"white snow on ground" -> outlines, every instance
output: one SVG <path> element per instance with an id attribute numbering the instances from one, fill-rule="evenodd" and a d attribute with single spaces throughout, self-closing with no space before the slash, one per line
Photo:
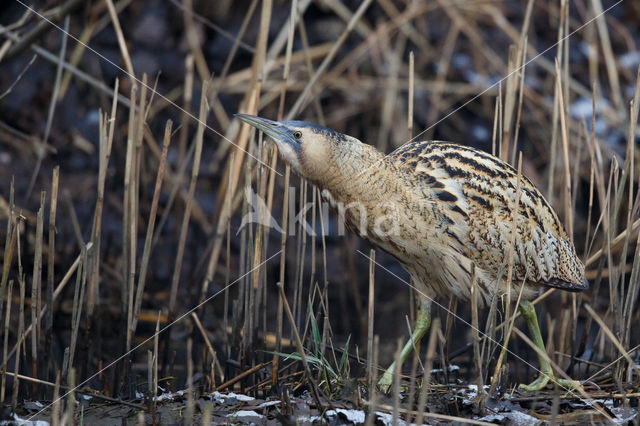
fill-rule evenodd
<path id="1" fill-rule="evenodd" d="M 239 401 L 252 401 L 256 399 L 254 398 L 246 395 L 240 394 L 238 394 L 231 392 L 223 394 L 219 392 L 215 391 L 211 396 L 215 399 L 213 400 L 224 402 L 225 399 L 228 399 L 233 398 Z"/>
<path id="2" fill-rule="evenodd" d="M 239 410 L 239 411 L 232 413 L 228 414 L 226 417 L 235 419 L 240 420 L 244 419 L 249 420 L 248 418 L 255 418 L 259 419 L 264 418 L 264 416 L 252 410 Z"/>
<path id="3" fill-rule="evenodd" d="M 155 399 L 157 402 L 169 400 L 172 400 L 177 397 L 181 397 L 185 394 L 185 390 L 180 390 L 175 393 L 167 392 L 166 392 L 162 394 L 155 397 Z"/>
<path id="4" fill-rule="evenodd" d="M 42 420 L 28 420 L 22 419 L 15 414 L 13 416 L 13 420 L 6 420 L 0 421 L 0 426 L 18 425 L 35 426 L 47 426 L 51 425 L 47 422 Z"/>
<path id="5" fill-rule="evenodd" d="M 516 411 L 502 413 L 489 415 L 476 420 L 488 422 L 500 422 L 500 424 L 504 424 L 505 420 L 509 420 L 512 422 L 511 424 L 527 426 L 530 425 L 532 426 L 538 424 L 540 420 L 526 413 Z"/>
<path id="6" fill-rule="evenodd" d="M 448 365 L 447 368 L 448 372 L 455 372 L 460 370 L 460 366 L 456 365 L 451 364 L 453 365 Z M 445 371 L 442 369 L 433 369 L 429 371 L 431 374 L 442 373 Z"/>
<path id="7" fill-rule="evenodd" d="M 365 421 L 365 415 L 364 411 L 360 410 L 350 409 L 343 409 L 339 408 L 334 410 L 329 410 L 325 413 L 327 417 L 332 417 L 341 414 L 349 421 L 355 424 L 363 424 Z"/>

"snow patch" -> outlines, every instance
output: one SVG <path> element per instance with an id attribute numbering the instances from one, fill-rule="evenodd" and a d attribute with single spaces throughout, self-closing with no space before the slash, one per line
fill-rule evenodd
<path id="1" fill-rule="evenodd" d="M 232 413 L 229 414 L 225 417 L 229 418 L 233 418 L 239 420 L 243 419 L 244 418 L 246 422 L 250 419 L 260 419 L 264 418 L 264 416 L 252 410 L 239 410 L 239 411 Z"/>
<path id="2" fill-rule="evenodd" d="M 13 420 L 6 420 L 0 421 L 0 426 L 26 425 L 31 426 L 47 426 L 51 425 L 46 421 L 40 420 L 28 420 L 22 419 L 15 414 L 13 416 Z"/>
<path id="3" fill-rule="evenodd" d="M 325 413 L 328 417 L 332 417 L 341 414 L 350 422 L 356 424 L 363 424 L 365 421 L 365 415 L 364 411 L 360 410 L 348 409 L 343 409 L 339 408 L 334 410 L 329 410 Z"/>

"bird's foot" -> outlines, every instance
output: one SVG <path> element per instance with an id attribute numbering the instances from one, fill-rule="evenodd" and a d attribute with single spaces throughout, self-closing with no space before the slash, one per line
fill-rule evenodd
<path id="1" fill-rule="evenodd" d="M 389 369 L 386 370 L 383 375 L 379 380 L 377 384 L 379 389 L 384 393 L 388 393 L 392 385 L 393 381 L 393 371 L 390 366 Z"/>
<path id="2" fill-rule="evenodd" d="M 550 379 L 550 376 L 544 373 L 543 372 L 540 376 L 531 383 L 527 385 L 523 384 L 520 384 L 519 387 L 527 391 L 538 391 L 546 387 Z"/>
<path id="3" fill-rule="evenodd" d="M 580 387 L 581 385 L 579 381 L 575 380 L 561 379 L 557 378 L 551 373 L 542 373 L 538 378 L 528 385 L 522 384 L 519 385 L 520 388 L 529 391 L 538 391 L 546 387 L 549 382 L 553 383 L 557 383 L 559 387 L 569 391 Z"/>

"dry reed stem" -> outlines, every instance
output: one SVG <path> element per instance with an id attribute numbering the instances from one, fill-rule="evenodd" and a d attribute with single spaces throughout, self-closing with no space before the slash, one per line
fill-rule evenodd
<path id="1" fill-rule="evenodd" d="M 266 48 L 266 40 L 268 32 L 268 24 L 270 20 L 270 10 L 265 10 L 271 1 L 263 3 L 263 8 L 261 16 L 261 29 L 255 55 L 252 64 L 251 82 L 243 100 L 240 109 L 249 114 L 253 115 L 257 114 L 257 105 L 260 93 L 261 84 L 257 77 L 262 74 Z M 220 185 L 217 198 L 223 200 L 227 197 L 233 197 L 237 187 L 244 160 L 244 156 L 249 139 L 250 126 L 244 122 L 237 137 L 238 143 L 234 144 L 235 148 L 234 163 L 227 162 L 223 180 Z M 206 294 L 208 287 L 214 276 L 223 241 L 224 231 L 230 218 L 223 211 L 219 218 L 214 239 L 213 247 L 207 268 L 207 273 L 202 285 L 201 295 Z"/>
<path id="2" fill-rule="evenodd" d="M 53 294 L 53 300 L 55 301 L 61 293 L 64 288 L 69 281 L 73 274 L 77 269 L 82 259 L 82 255 L 80 254 L 69 268 L 60 282 L 56 288 Z M 30 324 L 28 328 L 22 332 L 18 334 L 19 338 L 13 347 L 8 356 L 10 358 L 17 353 L 18 347 L 22 344 L 24 340 L 32 331 L 34 324 Z M 39 317 L 41 318 L 45 314 L 48 308 L 45 305 L 40 312 Z M 22 301 L 20 305 L 23 305 Z"/>
<path id="3" fill-rule="evenodd" d="M 41 295 L 42 269 L 42 263 L 44 216 L 46 194 L 43 190 L 41 193 L 40 206 L 37 216 L 37 224 L 35 240 L 35 248 L 33 270 L 31 289 L 31 302 L 30 306 L 31 316 L 31 323 L 35 325 L 31 337 L 32 373 L 34 377 L 38 377 L 38 346 L 41 336 L 40 325 Z M 36 391 L 36 386 L 33 391 Z"/>
<path id="4" fill-rule="evenodd" d="M 115 125 L 117 108 L 117 95 L 119 88 L 119 80 L 116 79 L 114 85 L 114 93 L 112 102 L 111 115 L 100 113 L 99 150 L 99 166 L 97 188 L 97 196 L 91 235 L 91 242 L 94 247 L 91 263 L 91 276 L 89 282 L 89 289 L 87 303 L 87 314 L 92 317 L 99 290 L 101 241 L 102 221 L 102 216 L 106 179 L 109 162 L 115 129 Z"/>
<path id="5" fill-rule="evenodd" d="M 107 85 L 87 73 L 82 71 L 66 62 L 61 65 L 65 68 L 64 69 L 72 73 L 79 80 L 86 83 L 106 95 L 112 95 L 112 89 Z M 59 63 L 58 57 L 52 53 L 33 43 L 30 47 L 36 54 L 49 62 L 56 64 Z M 118 103 L 128 108 L 130 105 L 129 101 L 124 95 L 118 95 L 117 98 Z M 21 39 L 12 32 L 5 32 L 3 35 L 13 41 L 17 41 Z M 0 25 L 0 33 L 8 27 Z"/>
<path id="6" fill-rule="evenodd" d="M 16 241 L 17 235 L 15 223 L 14 212 L 15 207 L 14 203 L 15 189 L 15 182 L 13 176 L 10 185 L 10 193 L 8 207 L 6 236 L 3 257 L 2 276 L 0 282 L 0 298 L 3 298 L 5 293 L 8 280 L 9 272 L 14 255 L 14 248 L 16 245 Z M 0 317 L 1 319 L 4 307 L 3 300 L 0 300 Z"/>
<path id="7" fill-rule="evenodd" d="M 100 33 L 111 21 L 109 13 L 108 12 L 97 20 L 87 22 L 86 25 L 78 37 L 78 41 L 70 56 L 68 64 L 73 67 L 77 67 L 80 62 L 93 35 Z M 71 81 L 71 79 L 74 75 L 73 73 L 67 70 L 63 75 L 58 96 L 58 101 L 62 100 L 65 96 Z M 117 14 L 119 14 L 131 4 L 133 0 L 121 0 L 114 5 Z"/>
<path id="8" fill-rule="evenodd" d="M 291 5 L 288 26 L 288 34 L 283 73 L 283 83 L 278 110 L 278 120 L 283 120 L 285 99 L 289 76 L 295 28 L 296 15 L 298 4 L 298 0 L 293 0 Z M 286 252 L 287 232 L 288 228 L 290 167 L 287 163 L 285 167 L 284 188 L 282 210 L 282 232 L 280 244 L 281 254 L 279 272 L 279 281 L 284 288 L 285 282 Z M 283 321 L 283 302 L 281 293 L 278 293 L 278 299 L 276 323 L 276 351 L 281 353 L 282 345 Z M 271 382 L 272 386 L 276 386 L 278 382 L 279 356 L 274 354 L 272 361 L 272 375 Z M 272 175 L 272 184 L 269 190 L 270 197 L 272 196 L 276 177 Z M 273 168 L 275 169 L 277 158 L 274 151 L 274 157 Z M 268 203 L 271 204 L 271 198 Z"/>
<path id="9" fill-rule="evenodd" d="M 511 318 L 509 328 L 507 332 L 504 336 L 504 341 L 502 345 L 500 354 L 497 361 L 491 381 L 491 385 L 490 394 L 494 394 L 498 385 L 500 372 L 502 365 L 507 353 L 507 348 L 511 334 L 511 331 L 515 323 L 516 315 L 511 316 L 511 290 L 513 279 L 514 256 L 517 232 L 518 228 L 517 224 L 520 214 L 520 204 L 522 171 L 522 154 L 521 152 L 518 159 L 517 176 L 517 183 L 514 203 L 511 210 L 513 219 L 509 245 L 512 248 L 509 250 L 507 275 L 506 280 L 506 287 L 507 289 L 505 307 L 505 318 Z M 517 297 L 516 306 L 519 305 L 522 292 L 525 285 L 525 279 L 521 284 L 520 292 Z"/>
<path id="10" fill-rule="evenodd" d="M 224 379 L 224 373 L 222 368 L 218 360 L 217 354 L 208 336 L 206 331 L 199 318 L 196 312 L 191 312 L 191 316 L 199 331 L 204 341 L 208 351 L 211 356 L 213 365 L 217 368 L 222 381 Z M 215 389 L 215 380 L 212 385 Z"/>
<path id="11" fill-rule="evenodd" d="M 417 412 L 399 408 L 398 412 L 404 414 L 411 416 L 418 417 L 422 415 L 425 418 L 451 422 L 459 422 L 462 424 L 469 424 L 487 426 L 493 426 L 496 424 L 468 418 L 448 415 L 428 412 L 423 410 Z M 378 407 L 383 410 L 392 411 L 394 407 L 389 405 L 381 404 Z"/>
<path id="12" fill-rule="evenodd" d="M 131 327 L 131 335 L 135 335 L 135 333 L 142 303 L 152 245 L 152 240 L 160 195 L 163 182 L 168 150 L 170 144 L 172 131 L 172 121 L 170 120 L 166 123 L 161 157 L 158 167 L 153 195 L 147 227 L 138 282 L 130 327 Z"/>
<path id="13" fill-rule="evenodd" d="M 318 409 L 323 410 L 325 406 L 322 403 L 320 399 L 320 393 L 315 382 L 305 355 L 304 347 L 301 340 L 295 323 L 294 318 L 284 293 L 284 289 L 281 283 L 278 283 L 278 287 L 283 301 L 285 311 L 295 338 L 295 342 L 307 376 L 307 381 L 310 383 L 311 393 L 315 403 Z"/>
<path id="14" fill-rule="evenodd" d="M 182 13 L 185 30 L 185 34 L 188 45 L 191 51 L 191 57 L 194 58 L 196 67 L 198 71 L 201 81 L 205 81 L 209 79 L 211 74 L 203 52 L 200 45 L 201 41 L 198 36 L 198 32 L 193 19 L 193 5 L 192 0 L 183 0 L 184 13 Z"/>
<path id="15" fill-rule="evenodd" d="M 402 33 L 397 39 L 393 49 L 387 41 L 382 43 L 383 49 L 389 65 L 389 69 L 387 77 L 387 85 L 383 97 L 380 120 L 380 127 L 377 138 L 376 147 L 383 152 L 387 151 L 387 146 L 395 141 L 393 129 L 393 119 L 397 112 L 397 104 L 398 90 L 400 87 L 398 83 L 400 68 L 404 63 L 402 59 L 406 43 L 406 38 Z"/>
<path id="16" fill-rule="evenodd" d="M 45 322 L 45 329 L 46 343 L 50 348 L 51 340 L 51 329 L 53 325 L 53 298 L 54 286 L 55 258 L 55 244 L 56 222 L 56 217 L 58 194 L 60 168 L 57 164 L 53 170 L 52 174 L 51 193 L 51 197 L 49 213 L 48 229 L 49 233 L 48 240 L 48 251 L 47 258 L 48 262 L 47 269 L 47 283 L 46 306 L 48 311 Z"/>
<path id="17" fill-rule="evenodd" d="M 12 279 L 9 283 L 7 290 L 7 306 L 5 315 L 4 328 L 3 351 L 2 373 L 0 389 L 0 403 L 3 403 L 5 398 L 6 375 L 7 373 L 7 355 L 8 347 L 9 329 L 11 314 L 12 299 L 13 283 Z"/>
<path id="18" fill-rule="evenodd" d="M 19 374 L 20 368 L 20 351 L 22 347 L 23 354 L 26 354 L 26 346 L 23 342 L 26 340 L 25 325 L 25 316 L 24 312 L 25 308 L 25 302 L 26 284 L 22 266 L 22 262 L 20 229 L 23 224 L 21 219 L 19 216 L 16 224 L 17 238 L 17 257 L 19 273 L 18 276 L 18 282 L 20 290 L 19 315 L 18 320 L 18 329 L 17 331 L 18 341 L 15 346 L 14 374 Z M 14 412 L 17 406 L 19 383 L 17 376 L 14 376 L 12 391 L 12 408 Z M 10 353 L 7 359 L 12 356 Z M 31 325 L 34 326 L 33 322 Z"/>
<path id="19" fill-rule="evenodd" d="M 567 228 L 567 232 L 572 242 L 574 237 L 573 226 L 573 212 L 571 202 L 571 179 L 569 161 L 569 139 L 567 127 L 567 115 L 562 86 L 560 71 L 558 62 L 556 62 L 556 81 L 558 97 L 562 145 L 564 165 L 564 176 L 563 195 L 564 205 L 565 225 Z"/>
<path id="20" fill-rule="evenodd" d="M 316 82 L 324 73 L 330 63 L 333 59 L 351 31 L 352 31 L 356 24 L 360 19 L 370 4 L 372 0 L 364 0 L 352 17 L 347 26 L 333 45 L 330 51 L 325 57 L 313 76 L 310 79 L 285 118 L 291 119 L 301 112 L 304 107 L 308 102 L 307 98 L 309 95 Z"/>
<path id="21" fill-rule="evenodd" d="M 440 324 L 440 318 L 435 318 L 432 323 L 424 364 L 424 373 L 421 385 L 418 402 L 418 413 L 416 417 L 416 424 L 423 425 L 423 419 L 426 413 L 426 405 L 428 392 L 430 384 L 430 378 L 434 358 L 435 360 L 437 337 L 440 332 L 441 325 Z"/>
<path id="22" fill-rule="evenodd" d="M 367 356 L 368 360 L 367 365 L 367 377 L 370 391 L 377 385 L 373 379 L 374 375 L 373 350 L 374 342 L 374 314 L 375 292 L 375 250 L 370 250 L 369 279 L 368 301 L 367 322 L 368 325 L 367 330 Z"/>
<path id="23" fill-rule="evenodd" d="M 125 66 L 130 77 L 132 87 L 138 86 L 130 56 L 122 30 L 118 17 L 118 13 L 116 10 L 112 0 L 105 0 L 111 20 L 112 21 L 118 42 L 121 54 L 125 63 Z M 133 102 L 132 105 L 136 105 Z"/>
<path id="24" fill-rule="evenodd" d="M 204 130 L 206 123 L 209 108 L 206 95 L 209 87 L 209 82 L 205 81 L 202 87 L 202 91 L 197 132 L 195 138 L 195 151 L 193 160 L 191 178 L 189 186 L 187 200 L 181 226 L 178 247 L 172 280 L 170 295 L 169 306 L 170 315 L 174 315 L 176 306 L 178 289 L 186 239 L 191 214 L 191 210 L 198 178 L 203 144 Z"/>

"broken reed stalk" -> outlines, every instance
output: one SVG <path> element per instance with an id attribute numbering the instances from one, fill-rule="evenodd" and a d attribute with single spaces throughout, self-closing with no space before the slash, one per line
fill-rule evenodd
<path id="1" fill-rule="evenodd" d="M 94 248 L 91 258 L 91 276 L 89 280 L 89 286 L 87 302 L 87 314 L 89 317 L 93 316 L 94 307 L 99 293 L 100 273 L 101 236 L 102 232 L 102 216 L 106 179 L 107 173 L 114 135 L 117 109 L 117 96 L 119 89 L 119 80 L 116 79 L 114 85 L 113 101 L 110 115 L 100 113 L 99 142 L 99 163 L 96 204 L 93 219 L 91 238 L 91 242 Z"/>
<path id="2" fill-rule="evenodd" d="M 67 376 L 67 373 L 73 368 L 73 364 L 82 310 L 84 303 L 84 297 L 86 284 L 88 249 L 83 248 L 81 256 L 82 258 L 76 273 L 76 281 L 74 291 L 71 326 L 71 338 L 69 347 L 67 348 L 68 352 L 65 352 L 65 358 L 63 363 L 62 376 Z M 67 377 L 67 383 L 69 383 L 70 377 Z"/>
<path id="3" fill-rule="evenodd" d="M 191 316 L 199 331 L 204 341 L 208 351 L 211 357 L 212 363 L 213 368 L 211 373 L 213 378 L 212 385 L 213 388 L 216 388 L 215 376 L 214 372 L 214 368 L 217 367 L 219 376 L 220 376 L 221 380 L 224 380 L 224 373 L 218 359 L 217 354 L 207 334 L 205 329 L 196 313 L 197 312 L 191 312 Z"/>
<path id="4" fill-rule="evenodd" d="M 9 272 L 14 255 L 14 248 L 16 244 L 17 233 L 15 224 L 14 211 L 15 180 L 12 176 L 10 187 L 9 206 L 8 205 L 9 210 L 5 242 L 2 274 L 0 282 L 0 298 L 3 298 L 5 293 L 8 280 Z M 1 319 L 4 307 L 4 300 L 0 300 L 0 317 Z M 7 298 L 6 303 L 8 304 L 12 302 Z"/>
<path id="5" fill-rule="evenodd" d="M 62 292 L 66 285 L 70 280 L 74 273 L 78 267 L 82 257 L 81 253 L 67 271 L 65 275 L 56 288 L 53 295 L 54 302 Z M 30 324 L 24 332 L 18 334 L 19 338 L 8 355 L 9 359 L 17 352 L 18 348 L 23 342 L 24 339 L 31 334 L 33 328 L 33 324 Z M 40 313 L 39 317 L 41 318 L 48 308 L 45 305 Z M 21 272 L 22 267 L 19 261 L 19 268 Z M 90 247 L 90 243 L 87 246 L 88 249 Z M 19 234 L 18 236 L 18 242 L 19 240 Z"/>
<path id="6" fill-rule="evenodd" d="M 187 234 L 195 190 L 199 172 L 203 143 L 204 131 L 206 124 L 209 109 L 207 100 L 207 96 L 209 85 L 209 81 L 204 81 L 202 86 L 198 125 L 195 140 L 195 151 L 192 168 L 191 178 L 188 191 L 188 195 L 181 226 L 176 259 L 173 272 L 169 303 L 169 308 L 170 316 L 175 315 L 178 287 L 182 265 Z"/>
<path id="7" fill-rule="evenodd" d="M 31 302 L 30 307 L 32 324 L 34 324 L 34 329 L 31 335 L 31 341 L 32 371 L 33 377 L 38 377 L 38 344 L 41 336 L 40 327 L 40 319 L 39 312 L 41 308 L 41 293 L 42 271 L 43 232 L 44 222 L 44 211 L 46 199 L 46 193 L 42 190 L 40 200 L 40 207 L 37 214 L 37 219 L 35 243 L 35 247 L 33 271 L 31 291 Z M 37 392 L 37 388 L 34 384 L 33 392 Z"/>
<path id="8" fill-rule="evenodd" d="M 128 208 L 129 212 L 128 221 L 129 248 L 128 255 L 124 262 L 129 262 L 128 271 L 128 276 L 125 276 L 127 291 L 127 314 L 126 351 L 130 351 L 133 337 L 134 307 L 135 281 L 137 258 L 139 203 L 140 171 L 140 165 L 142 154 L 142 145 L 143 131 L 146 119 L 147 107 L 147 75 L 143 73 L 142 86 L 139 101 L 138 114 L 134 114 L 134 123 L 129 123 L 129 131 L 136 132 L 128 137 L 128 142 L 127 161 L 129 168 L 130 184 L 128 188 L 128 195 L 125 189 L 125 197 L 128 197 Z"/>
<path id="9" fill-rule="evenodd" d="M 5 398 L 6 375 L 7 369 L 7 353 L 8 349 L 9 327 L 11 315 L 12 296 L 13 284 L 13 280 L 10 280 L 7 290 L 7 305 L 5 317 L 4 328 L 3 351 L 2 373 L 0 389 L 0 403 L 3 403 Z"/>
<path id="10" fill-rule="evenodd" d="M 50 379 L 53 372 L 51 368 L 53 365 L 54 353 L 52 344 L 53 310 L 54 277 L 55 265 L 55 249 L 56 217 L 60 168 L 57 164 L 53 170 L 51 188 L 51 196 L 48 227 L 49 234 L 48 239 L 48 253 L 47 258 L 48 262 L 47 275 L 47 290 L 45 307 L 47 311 L 44 328 L 45 344 L 45 348 L 50 348 L 48 356 L 48 360 L 45 373 L 45 378 Z"/>
<path id="11" fill-rule="evenodd" d="M 130 102 L 132 106 L 129 110 L 129 115 L 127 131 L 127 140 L 124 181 L 122 211 L 123 213 L 122 226 L 123 235 L 122 240 L 123 247 L 122 258 L 122 267 L 121 302 L 121 315 L 125 316 L 130 311 L 128 308 L 128 299 L 129 291 L 128 286 L 129 282 L 130 252 L 131 247 L 130 238 L 132 238 L 129 234 L 131 230 L 130 223 L 131 218 L 130 195 L 131 167 L 133 152 L 135 115 L 137 100 L 137 94 L 138 90 L 137 85 L 133 84 L 130 93 Z M 127 327 L 127 341 L 129 340 L 128 331 L 128 318 L 124 325 Z"/>
<path id="12" fill-rule="evenodd" d="M 18 322 L 18 330 L 17 334 L 19 338 L 16 347 L 14 367 L 14 374 L 19 374 L 20 370 L 20 350 L 26 346 L 21 343 L 26 339 L 25 328 L 25 302 L 26 284 L 22 266 L 21 243 L 20 230 L 23 223 L 22 217 L 18 215 L 18 220 L 15 226 L 17 234 L 17 250 L 18 272 L 18 281 L 20 289 L 19 315 Z M 12 393 L 12 409 L 14 412 L 17 406 L 19 385 L 19 381 L 17 377 L 14 377 Z M 11 358 L 11 354 L 7 356 Z"/>
<path id="13" fill-rule="evenodd" d="M 373 361 L 374 334 L 374 313 L 375 291 L 375 250 L 371 248 L 369 257 L 370 261 L 369 266 L 369 285 L 368 298 L 367 347 L 367 356 L 368 360 L 367 367 L 367 375 L 369 387 L 369 392 L 372 392 L 376 385 L 374 378 L 374 373 L 376 365 Z"/>
<path id="14" fill-rule="evenodd" d="M 269 362 L 260 363 L 244 371 L 218 386 L 213 389 L 216 391 L 221 391 L 228 388 L 233 386 L 234 384 L 255 373 L 261 369 L 269 365 L 271 361 L 267 361 Z"/>
<path id="15" fill-rule="evenodd" d="M 152 241 L 157 213 L 158 205 L 163 183 L 168 150 L 170 143 L 172 131 L 172 121 L 168 120 L 165 127 L 161 157 L 156 177 L 154 192 L 149 215 L 140 271 L 133 310 L 130 334 L 135 336 L 138 319 L 140 313 L 151 253 Z"/>

